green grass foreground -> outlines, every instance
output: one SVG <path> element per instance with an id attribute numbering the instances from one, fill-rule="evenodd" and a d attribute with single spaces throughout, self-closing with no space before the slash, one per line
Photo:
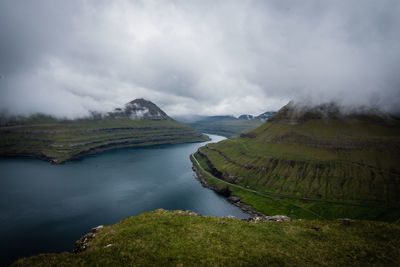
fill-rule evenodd
<path id="1" fill-rule="evenodd" d="M 400 226 L 395 224 L 365 221 L 354 221 L 347 225 L 337 221 L 299 220 L 286 223 L 272 222 L 249 222 L 231 218 L 222 218 L 197 215 L 191 212 L 175 211 L 167 211 L 161 209 L 125 219 L 119 223 L 105 227 L 97 233 L 94 238 L 89 238 L 87 251 L 74 254 L 44 254 L 18 260 L 12 266 L 201 266 L 264 266 L 268 265 L 281 266 L 311 266 L 315 265 L 340 266 L 399 265 L 400 261 Z"/>

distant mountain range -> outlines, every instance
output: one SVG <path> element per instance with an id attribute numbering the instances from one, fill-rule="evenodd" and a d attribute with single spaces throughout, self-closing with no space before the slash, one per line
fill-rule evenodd
<path id="1" fill-rule="evenodd" d="M 244 114 L 246 115 L 241 115 L 237 118 L 240 119 L 255 120 L 259 120 L 264 122 L 269 119 L 272 115 L 276 113 L 277 112 L 272 111 L 268 111 L 266 112 L 261 114 L 257 116 L 250 115 Z"/>
<path id="2" fill-rule="evenodd" d="M 152 102 L 142 99 L 135 99 L 124 106 L 106 114 L 93 113 L 90 117 L 73 120 L 61 120 L 45 115 L 35 115 L 28 117 L 2 117 L 0 127 L 0 156 L 20 156 L 40 158 L 55 163 L 62 163 L 66 161 L 79 158 L 89 154 L 93 154 L 116 148 L 153 145 L 160 144 L 170 144 L 190 142 L 198 142 L 210 139 L 191 127 L 173 120 L 163 111 Z"/>
<path id="3" fill-rule="evenodd" d="M 215 116 L 210 116 L 202 117 L 198 116 L 191 120 L 187 117 L 177 117 L 176 120 L 184 121 L 194 128 L 204 133 L 216 134 L 224 136 L 228 138 L 238 136 L 242 133 L 253 129 L 259 126 L 276 112 L 268 111 L 257 116 L 249 115 L 241 115 L 237 118 L 233 116 L 229 115 Z"/>

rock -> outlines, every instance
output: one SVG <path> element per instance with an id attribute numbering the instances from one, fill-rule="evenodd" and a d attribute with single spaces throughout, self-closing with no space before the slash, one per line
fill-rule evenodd
<path id="1" fill-rule="evenodd" d="M 235 203 L 240 201 L 242 199 L 239 197 L 235 196 L 231 196 L 227 198 L 229 199 L 228 200 L 231 202 Z"/>
<path id="2" fill-rule="evenodd" d="M 85 235 L 75 243 L 75 247 L 73 251 L 74 252 L 76 253 L 81 252 L 86 250 L 88 246 L 88 241 L 93 238 L 93 233 L 89 233 Z"/>
<path id="3" fill-rule="evenodd" d="M 104 226 L 102 225 L 100 225 L 91 229 L 92 233 L 98 232 L 98 231 L 102 230 Z"/>
<path id="4" fill-rule="evenodd" d="M 103 225 L 99 225 L 99 226 L 92 228 L 92 232 L 86 234 L 77 241 L 75 243 L 75 247 L 73 251 L 75 253 L 81 252 L 86 250 L 89 245 L 89 241 L 96 237 L 95 231 L 96 232 L 97 232 L 101 230 L 104 226 Z"/>
<path id="5" fill-rule="evenodd" d="M 248 221 L 253 222 L 257 222 L 261 221 L 261 217 L 257 216 L 255 216 L 249 219 L 251 220 Z"/>
<path id="6" fill-rule="evenodd" d="M 188 210 L 186 210 L 185 213 L 189 215 L 195 216 L 199 216 L 198 217 L 202 216 L 202 215 L 192 211 Z"/>
<path id="7" fill-rule="evenodd" d="M 290 217 L 282 215 L 276 215 L 274 216 L 265 216 L 270 218 L 267 219 L 270 221 L 288 222 L 290 222 L 292 219 Z"/>
<path id="8" fill-rule="evenodd" d="M 230 215 L 222 217 L 224 218 L 233 219 L 238 219 L 234 216 Z"/>
<path id="9" fill-rule="evenodd" d="M 280 222 L 290 222 L 292 219 L 289 217 L 281 215 L 276 215 L 274 216 L 256 216 L 250 219 L 251 222 L 269 222 L 273 221 Z"/>

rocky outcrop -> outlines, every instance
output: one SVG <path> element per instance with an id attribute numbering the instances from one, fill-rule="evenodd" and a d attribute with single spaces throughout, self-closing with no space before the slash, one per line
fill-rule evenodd
<path id="1" fill-rule="evenodd" d="M 84 236 L 77 241 L 76 241 L 74 250 L 72 251 L 75 253 L 83 252 L 84 251 L 88 248 L 89 244 L 89 241 L 95 238 L 96 237 L 96 233 L 101 232 L 104 226 L 103 225 L 99 225 L 99 226 L 92 228 L 90 233 L 85 234 Z"/>
<path id="2" fill-rule="evenodd" d="M 256 216 L 249 219 L 244 219 L 250 222 L 255 222 L 253 223 L 262 222 L 291 222 L 292 220 L 290 217 L 282 215 L 276 215 L 272 216 Z"/>

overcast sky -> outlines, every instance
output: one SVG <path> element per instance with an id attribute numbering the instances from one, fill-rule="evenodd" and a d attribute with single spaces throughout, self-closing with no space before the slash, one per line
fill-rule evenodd
<path id="1" fill-rule="evenodd" d="M 20 114 L 41 112 L 70 117 L 84 116 L 89 110 L 108 111 L 138 97 L 152 100 L 170 115 L 189 114 L 215 115 L 220 114 L 255 114 L 278 109 L 292 99 L 300 99 L 316 103 L 335 100 L 345 105 L 373 105 L 390 110 L 400 110 L 400 1 L 370 0 L 330 0 L 221 1 L 215 0 L 147 1 L 21 0 L 0 0 L 0 109 Z"/>

